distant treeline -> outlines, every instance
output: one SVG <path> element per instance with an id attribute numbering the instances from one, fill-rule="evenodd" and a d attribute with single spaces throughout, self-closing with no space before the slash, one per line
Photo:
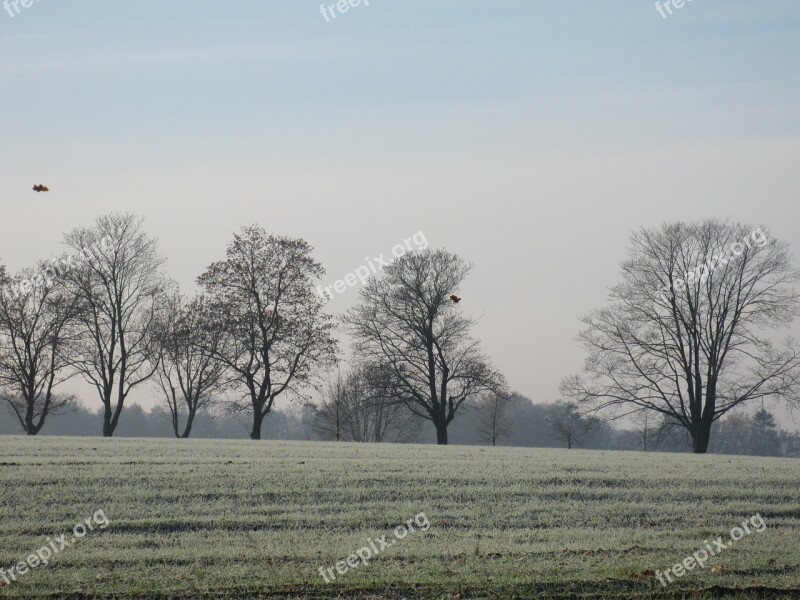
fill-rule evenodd
<path id="1" fill-rule="evenodd" d="M 722 454 L 800 457 L 800 434 L 779 430 L 773 416 L 763 408 L 752 415 L 734 414 L 716 424 L 710 452 Z M 662 435 L 646 431 L 642 424 L 621 426 L 600 419 L 585 437 L 573 444 L 574 448 L 601 450 L 639 450 L 670 452 L 692 452 L 691 440 L 685 430 L 677 428 Z M 553 416 L 561 409 L 559 403 L 537 404 L 522 396 L 516 395 L 515 401 L 508 406 L 510 426 L 506 435 L 497 441 L 497 445 L 525 447 L 565 447 L 565 442 L 552 427 Z M 330 439 L 314 427 L 314 410 L 309 407 L 275 408 L 264 423 L 264 438 L 274 440 L 315 440 Z M 126 437 L 174 437 L 170 413 L 157 409 L 148 412 L 138 405 L 125 406 L 125 418 L 121 420 L 116 435 Z M 247 415 L 213 415 L 201 410 L 197 415 L 194 427 L 194 437 L 214 439 L 246 439 L 249 433 L 249 419 Z M 95 436 L 102 434 L 98 412 L 80 407 L 70 412 L 53 416 L 40 435 Z M 451 427 L 451 443 L 466 445 L 487 445 L 487 440 L 480 434 L 481 414 L 477 408 L 466 411 Z M 422 421 L 416 431 L 402 440 L 408 443 L 436 443 L 436 429 L 427 421 Z M 0 416 L 0 434 L 21 435 L 19 423 L 4 411 Z"/>

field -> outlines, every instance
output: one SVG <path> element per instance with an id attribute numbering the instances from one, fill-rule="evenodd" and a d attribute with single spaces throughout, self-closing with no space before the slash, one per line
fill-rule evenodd
<path id="1" fill-rule="evenodd" d="M 0 567 L 8 569 L 62 534 L 71 541 L 75 526 L 100 511 L 108 518 L 108 527 L 97 527 L 7 585 L 0 579 L 1 598 L 323 598 L 346 597 L 395 598 L 483 598 L 578 597 L 591 598 L 720 597 L 800 597 L 800 461 L 781 459 L 503 448 L 336 444 L 332 443 L 0 437 Z M 749 534 L 664 588 L 653 575 L 688 557 L 758 513 L 767 527 Z M 362 564 L 338 575 L 334 565 L 385 534 L 388 545 Z M 405 537 L 396 539 L 395 528 L 424 513 Z M 337 578 L 326 584 L 319 567 L 332 568 Z"/>

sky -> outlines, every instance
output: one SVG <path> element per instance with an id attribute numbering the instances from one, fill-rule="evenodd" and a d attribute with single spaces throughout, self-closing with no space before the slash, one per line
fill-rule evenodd
<path id="1" fill-rule="evenodd" d="M 664 19 L 651 1 L 372 0 L 326 19 L 318 2 L 143 0 L 124 2 L 34 0 L 31 6 L 0 11 L 0 258 L 13 271 L 62 251 L 63 233 L 114 210 L 138 213 L 168 259 L 167 272 L 189 292 L 208 263 L 223 258 L 226 245 L 240 227 L 258 222 L 270 232 L 306 238 L 328 272 L 321 284 L 329 284 L 420 231 L 432 247 L 454 251 L 475 265 L 461 292 L 464 313 L 480 318 L 474 333 L 514 389 L 540 403 L 557 399 L 560 379 L 581 369 L 585 355 L 575 340 L 581 315 L 606 304 L 608 289 L 618 282 L 631 231 L 668 222 L 718 217 L 771 228 L 772 235 L 800 249 L 800 5 L 795 1 L 692 0 Z M 357 300 L 357 286 L 337 295 L 328 308 L 338 315 Z M 149 407 L 154 391 L 147 387 L 133 397 Z M 34 194 L 34 183 L 49 185 L 49 194 Z M 83 387 L 89 406 L 100 402 Z"/>

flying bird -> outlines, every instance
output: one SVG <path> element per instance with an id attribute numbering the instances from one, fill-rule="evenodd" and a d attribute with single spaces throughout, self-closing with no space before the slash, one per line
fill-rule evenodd
<path id="1" fill-rule="evenodd" d="M 450 295 L 450 298 L 452 302 L 457 304 L 458 303 L 461 301 L 461 298 L 455 295 Z"/>
<path id="2" fill-rule="evenodd" d="M 36 192 L 49 192 L 49 188 L 46 186 L 40 184 L 38 185 L 34 185 L 32 189 Z"/>

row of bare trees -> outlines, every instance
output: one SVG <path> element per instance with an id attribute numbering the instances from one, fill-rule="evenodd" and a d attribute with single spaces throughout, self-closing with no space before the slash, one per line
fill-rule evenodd
<path id="1" fill-rule="evenodd" d="M 32 286 L 19 284 L 31 276 L 26 271 L 12 278 L 0 269 L 0 274 L 0 362 L 0 383 L 5 399 L 29 435 L 39 433 L 48 415 L 70 408 L 75 398 L 56 394 L 56 387 L 71 377 L 80 376 L 94 388 L 103 406 L 103 436 L 113 436 L 131 389 L 153 380 L 169 412 L 176 437 L 189 437 L 196 413 L 221 398 L 229 410 L 249 412 L 252 418 L 251 439 L 260 439 L 263 422 L 281 395 L 306 403 L 322 385 L 326 373 L 339 362 L 334 318 L 323 310 L 325 302 L 314 293 L 314 283 L 325 271 L 312 256 L 312 248 L 303 240 L 271 235 L 258 226 L 245 227 L 227 247 L 225 259 L 212 263 L 197 279 L 199 293 L 188 298 L 167 278 L 156 241 L 145 233 L 141 219 L 129 214 L 100 216 L 93 226 L 76 229 L 65 236 L 69 266 Z M 336 436 L 357 440 L 401 439 L 419 416 L 435 424 L 439 444 L 447 443 L 447 428 L 460 408 L 486 391 L 505 393 L 505 382 L 484 357 L 469 334 L 473 321 L 463 316 L 451 298 L 471 268 L 453 253 L 424 249 L 404 256 L 385 269 L 385 277 L 370 279 L 359 304 L 342 319 L 356 341 L 356 369 L 333 385 L 344 419 L 336 424 Z M 83 256 L 73 268 L 72 256 Z"/>
<path id="2" fill-rule="evenodd" d="M 314 284 L 325 272 L 304 240 L 270 235 L 258 226 L 245 227 L 227 247 L 224 259 L 213 263 L 197 278 L 199 293 L 186 298 L 164 274 L 164 259 L 136 216 L 127 214 L 101 216 L 92 227 L 78 228 L 65 236 L 68 255 L 36 274 L 28 270 L 11 277 L 0 264 L 0 388 L 23 430 L 32 435 L 40 431 L 47 416 L 69 408 L 75 399 L 55 392 L 64 381 L 77 374 L 93 386 L 103 406 L 103 436 L 113 436 L 131 389 L 154 380 L 171 415 L 176 436 L 189 436 L 196 413 L 220 397 L 230 410 L 247 411 L 253 419 L 249 437 L 260 440 L 263 421 L 281 396 L 307 403 L 339 360 L 334 317 L 324 311 L 324 301 L 314 293 Z M 713 423 L 741 405 L 774 396 L 800 406 L 800 348 L 793 340 L 777 341 L 775 332 L 786 328 L 800 312 L 799 273 L 792 265 L 787 243 L 772 239 L 767 229 L 711 220 L 696 224 L 673 223 L 633 234 L 629 258 L 622 266 L 623 281 L 611 290 L 611 304 L 586 316 L 580 340 L 589 352 L 583 374 L 565 379 L 561 394 L 576 405 L 564 405 L 563 422 L 568 430 L 597 411 L 646 419 L 644 430 L 655 441 L 671 428 L 680 427 L 691 436 L 695 453 L 706 453 Z M 440 445 L 448 442 L 448 427 L 463 409 L 480 402 L 487 420 L 481 426 L 494 443 L 503 432 L 502 399 L 508 396 L 504 378 L 492 365 L 470 333 L 475 323 L 454 301 L 472 266 L 448 251 L 427 248 L 405 254 L 367 282 L 356 305 L 340 318 L 354 341 L 354 371 L 334 382 L 324 401 L 334 406 L 334 425 L 323 402 L 318 421 L 340 439 L 386 439 L 403 434 L 408 415 L 431 422 Z"/>
<path id="3" fill-rule="evenodd" d="M 27 269 L 10 277 L 3 268 L 0 272 L 0 383 L 5 399 L 27 434 L 34 435 L 40 431 L 48 416 L 69 408 L 76 400 L 69 395 L 57 394 L 56 387 L 78 374 L 94 387 L 103 405 L 103 435 L 111 437 L 118 423 L 125 400 L 132 389 L 150 378 L 154 372 L 152 327 L 168 283 L 161 270 L 164 261 L 157 252 L 156 243 L 143 232 L 140 220 L 130 215 L 109 215 L 98 219 L 93 227 L 76 229 L 65 236 L 66 254 L 52 263 L 59 267 L 40 268 L 38 275 Z"/>

